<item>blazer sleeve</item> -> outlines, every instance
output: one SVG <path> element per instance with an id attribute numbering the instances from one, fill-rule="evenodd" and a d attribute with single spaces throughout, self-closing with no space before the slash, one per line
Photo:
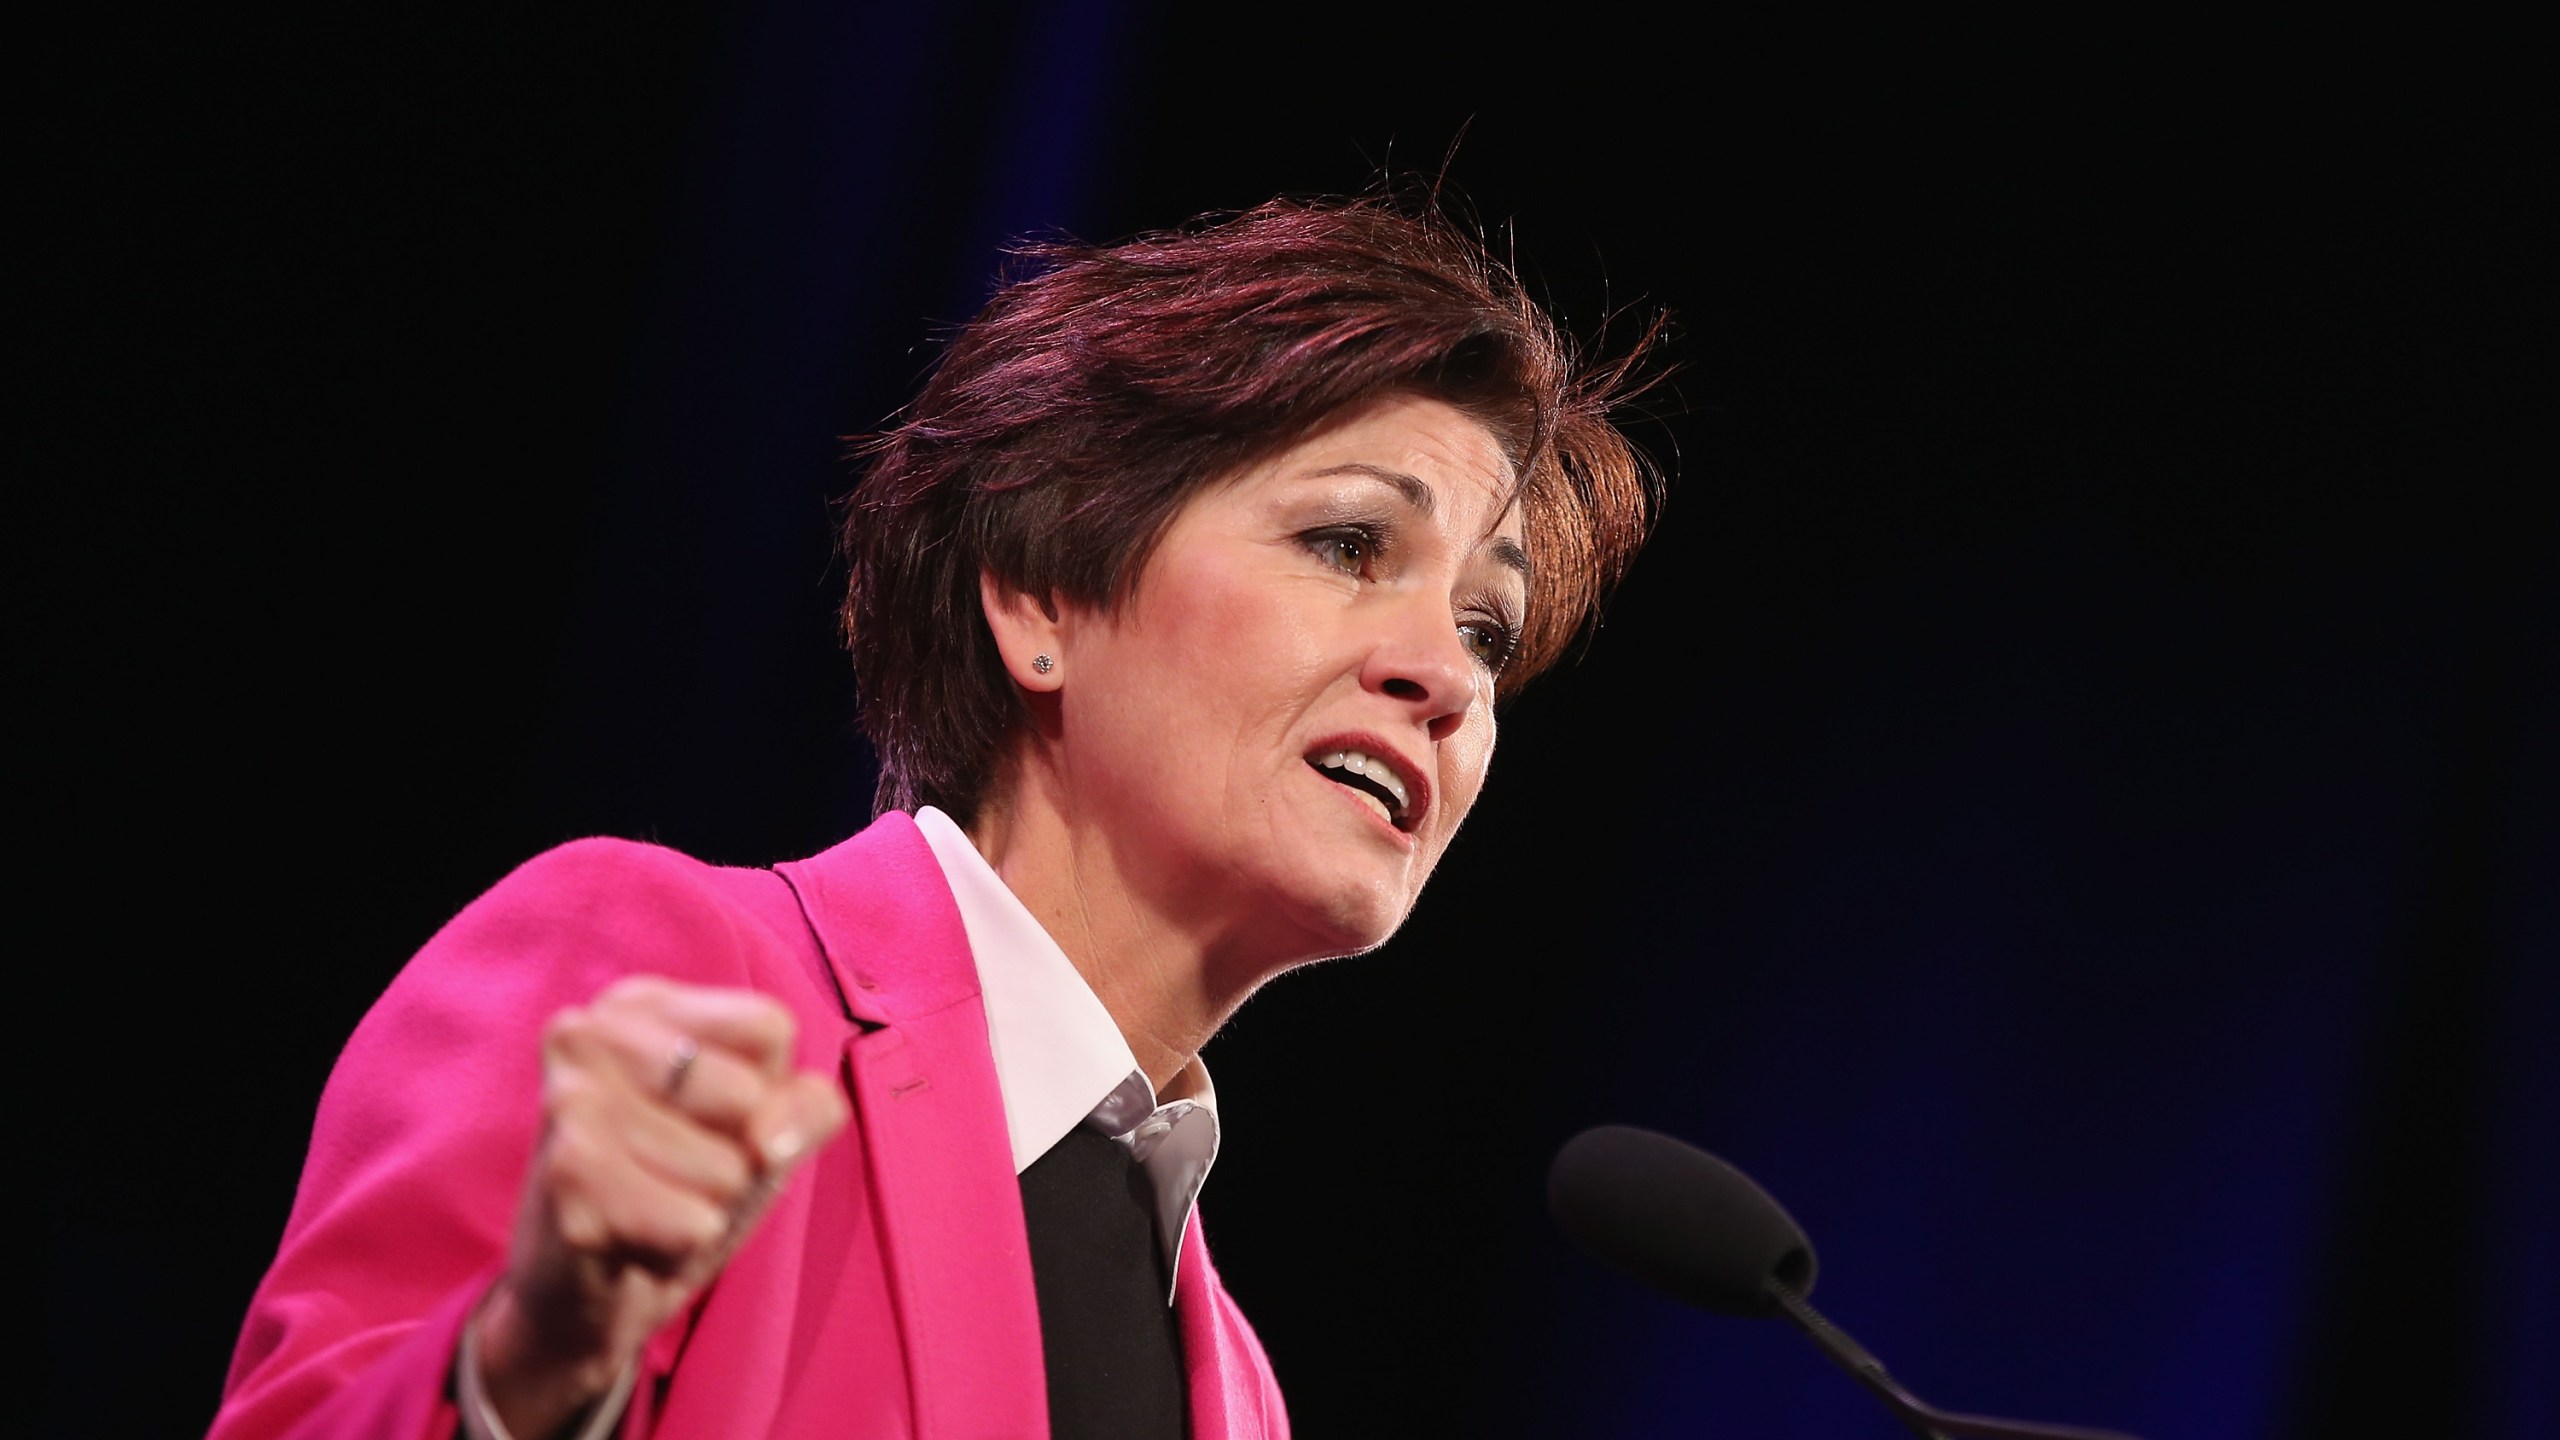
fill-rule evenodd
<path id="1" fill-rule="evenodd" d="M 462 1324 L 501 1269 L 540 1117 L 540 1027 L 558 1009 L 587 1002 L 621 975 L 651 972 L 695 984 L 746 986 L 756 950 L 777 942 L 707 866 L 659 847 L 592 839 L 561 847 L 527 863 L 459 914 L 408 964 L 356 1029 L 326 1084 L 291 1214 L 275 1260 L 251 1300 L 211 1439 L 453 1436 L 459 1420 L 450 1393 L 450 1368 Z"/>

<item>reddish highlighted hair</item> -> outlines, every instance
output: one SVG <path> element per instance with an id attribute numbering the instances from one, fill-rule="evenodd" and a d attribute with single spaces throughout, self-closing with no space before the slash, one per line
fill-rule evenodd
<path id="1" fill-rule="evenodd" d="M 1043 243 L 1019 247 L 1005 284 L 949 346 L 917 399 L 889 429 L 856 444 L 867 471 L 846 508 L 843 536 L 851 577 L 842 620 L 863 693 L 863 720 L 881 764 L 877 811 L 934 804 L 967 824 L 984 798 L 1008 739 L 1028 717 L 980 611 L 980 572 L 1020 592 L 1107 610 L 1132 592 L 1157 539 L 1193 492 L 1295 443 L 1345 408 L 1394 391 L 1440 398 L 1488 426 L 1513 461 L 1533 575 L 1521 643 L 1496 692 L 1505 697 L 1554 662 L 1587 628 L 1647 534 L 1659 492 L 1656 474 L 1611 420 L 1661 322 L 1615 363 L 1589 370 L 1510 270 L 1432 205 L 1373 199 L 1271 202 L 1239 215 L 1105 248 Z"/>

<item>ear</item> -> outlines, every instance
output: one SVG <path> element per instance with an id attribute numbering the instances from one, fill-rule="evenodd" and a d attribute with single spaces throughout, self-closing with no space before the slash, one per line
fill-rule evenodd
<path id="1" fill-rule="evenodd" d="M 1008 588 L 986 571 L 979 576 L 982 611 L 1010 677 L 1023 689 L 1036 693 L 1052 693 L 1062 687 L 1065 677 L 1064 629 L 1054 604 L 1024 592 Z M 1037 662 L 1044 658 L 1050 662 L 1044 670 Z"/>

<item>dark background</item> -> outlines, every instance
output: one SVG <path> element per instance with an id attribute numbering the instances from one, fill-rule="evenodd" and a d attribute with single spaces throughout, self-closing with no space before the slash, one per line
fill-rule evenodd
<path id="1" fill-rule="evenodd" d="M 26 57 L 56 81 L 33 125 L 34 252 L 17 287 L 44 359 L 13 447 L 36 521 L 23 563 L 36 964 L 53 1078 L 32 1097 L 47 1204 L 43 1432 L 187 1434 L 209 1421 L 238 1319 L 284 1221 L 312 1104 L 343 1034 L 440 919 L 541 846 L 603 831 L 751 864 L 815 851 L 866 817 L 870 774 L 832 632 L 828 502 L 848 485 L 836 437 L 879 424 L 983 295 L 1005 235 L 1059 229 L 1102 240 L 1283 193 L 1358 190 L 1387 165 L 1447 173 L 1570 325 L 1587 336 L 1667 306 L 1680 371 L 1634 434 L 1677 475 L 1663 528 L 1588 655 L 1512 708 L 1490 794 L 1410 926 L 1385 951 L 1277 984 L 1211 1048 L 1229 1126 L 1206 1223 L 1307 1433 L 1887 1436 L 1893 1428 L 1793 1335 L 1658 1302 L 1568 1251 L 1542 1213 L 1545 1159 L 1584 1124 L 1650 1123 L 1727 1154 L 1784 1198 L 1821 1246 L 1828 1309 L 1933 1400 L 2182 1438 L 2560 1432 L 2560 1063 L 2556 619 L 2543 289 L 2549 112 L 2476 45 L 2423 36 L 1827 25 L 1792 33 L 1575 6 L 1525 24 L 1386 6 L 1225 19 L 1137 0 L 917 12 L 766 0 L 751 5 L 283 10 L 120 21 Z"/>

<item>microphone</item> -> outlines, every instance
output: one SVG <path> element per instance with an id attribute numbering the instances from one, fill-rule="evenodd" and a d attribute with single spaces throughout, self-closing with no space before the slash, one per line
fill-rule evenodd
<path id="1" fill-rule="evenodd" d="M 2116 1432 L 1946 1412 L 1925 1404 L 1889 1376 L 1880 1362 L 1806 1303 L 1817 1274 L 1815 1254 L 1801 1228 L 1765 1190 L 1724 1160 L 1669 1136 L 1631 1126 L 1609 1125 L 1583 1131 L 1560 1149 L 1549 1171 L 1550 1210 L 1566 1233 L 1595 1257 L 1672 1298 L 1719 1314 L 1785 1318 L 1923 1440 L 2134 1440 Z"/>

